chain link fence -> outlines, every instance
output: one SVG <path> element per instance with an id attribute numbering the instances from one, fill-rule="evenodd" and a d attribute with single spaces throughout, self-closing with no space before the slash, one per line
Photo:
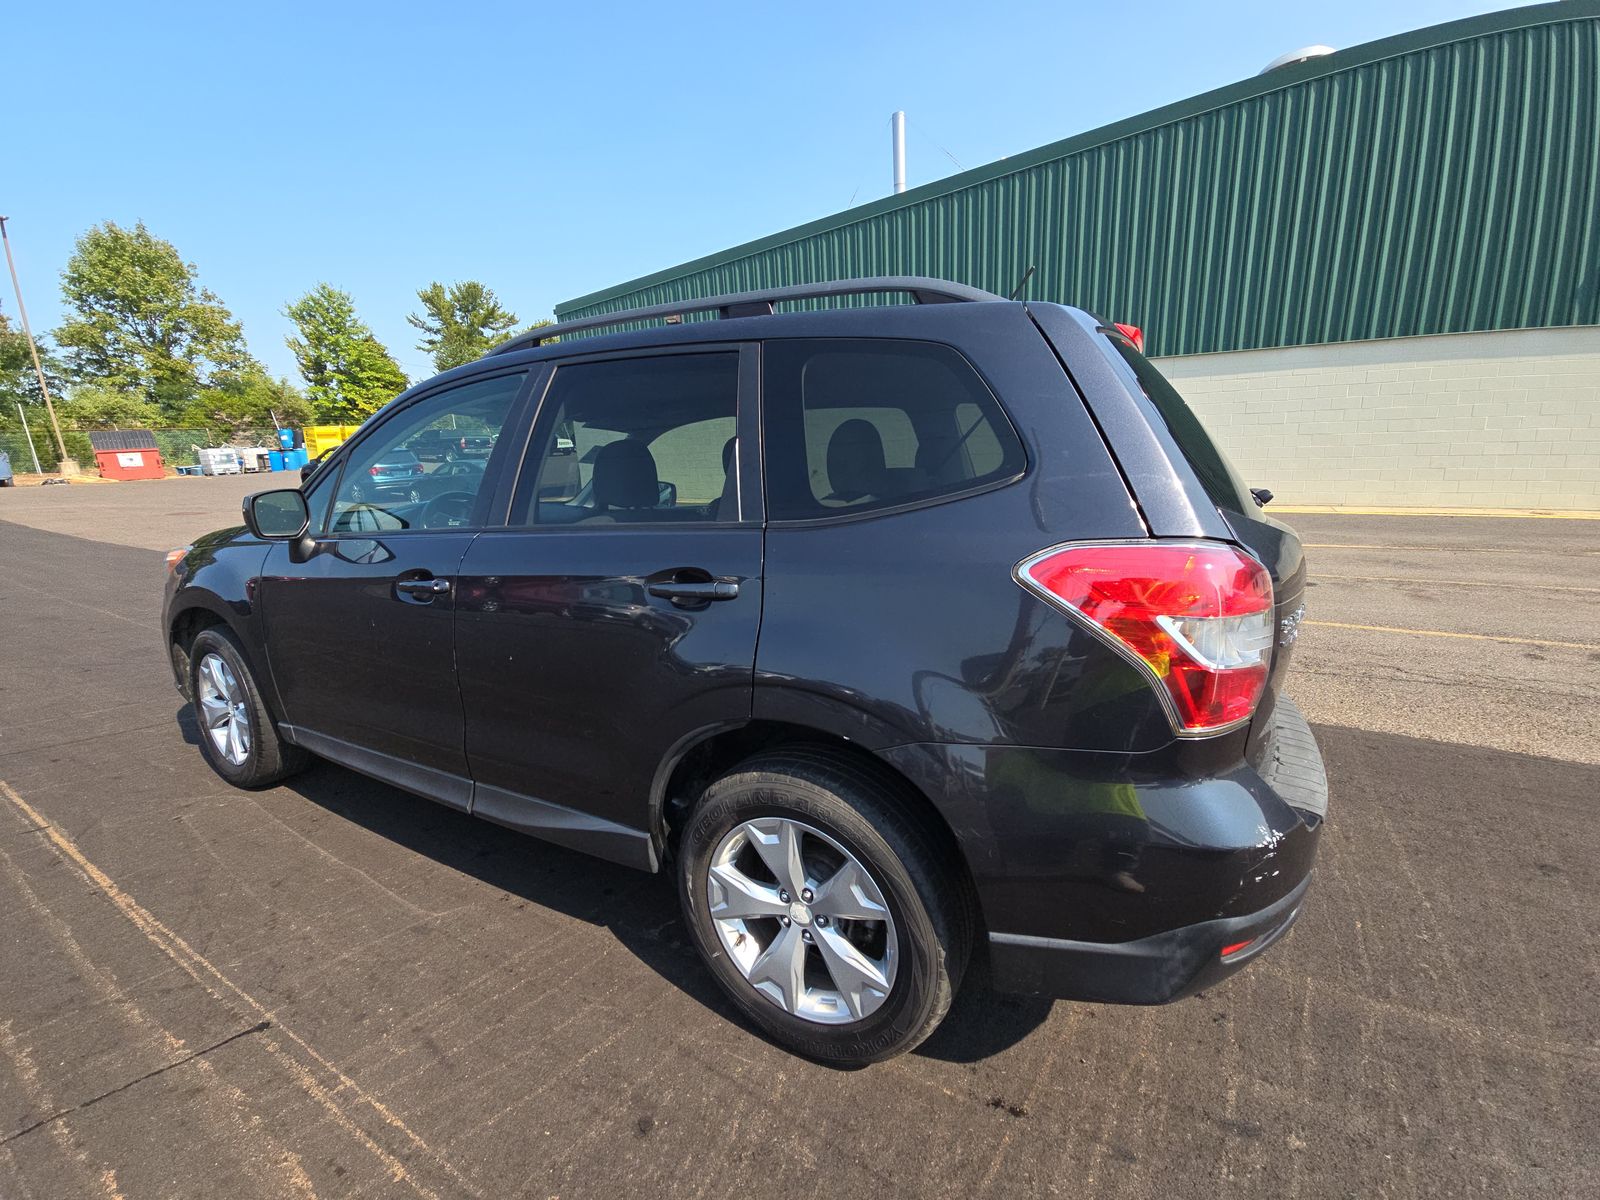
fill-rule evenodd
<path id="1" fill-rule="evenodd" d="M 219 429 L 189 428 L 151 430 L 166 467 L 194 465 L 198 462 L 196 448 L 224 445 L 278 447 L 278 438 L 275 429 L 234 433 Z M 0 427 L 0 449 L 9 455 L 13 471 L 21 473 L 34 471 L 34 459 L 29 447 L 29 440 L 17 422 Z M 47 420 L 40 429 L 30 418 L 29 425 L 33 449 L 37 453 L 39 465 L 48 473 L 59 464 L 60 455 Z M 62 433 L 68 453 L 86 470 L 94 470 L 95 458 L 87 431 L 63 426 Z"/>

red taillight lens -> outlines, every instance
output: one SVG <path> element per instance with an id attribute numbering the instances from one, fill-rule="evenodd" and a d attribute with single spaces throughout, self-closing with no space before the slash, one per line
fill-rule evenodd
<path id="1" fill-rule="evenodd" d="M 1136 351 L 1143 352 L 1144 346 L 1144 337 L 1141 329 L 1134 325 L 1117 322 L 1115 326 L 1128 340 Z"/>
<path id="2" fill-rule="evenodd" d="M 1082 619 L 1151 676 L 1167 698 L 1177 732 L 1190 736 L 1216 733 L 1250 718 L 1265 686 L 1274 631 L 1273 594 L 1270 576 L 1261 564 L 1235 548 L 1218 543 L 1160 543 L 1075 545 L 1045 552 L 1020 564 L 1018 577 L 1035 592 Z"/>
<path id="3" fill-rule="evenodd" d="M 369 468 L 369 475 L 375 477 L 379 476 L 381 473 L 379 466 L 373 466 Z"/>

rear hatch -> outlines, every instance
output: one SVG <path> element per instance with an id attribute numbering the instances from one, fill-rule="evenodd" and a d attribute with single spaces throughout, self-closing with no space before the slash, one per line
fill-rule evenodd
<path id="1" fill-rule="evenodd" d="M 1040 306 L 1035 318 L 1056 347 L 1096 416 L 1141 505 L 1151 534 L 1159 537 L 1204 536 L 1230 538 L 1257 558 L 1270 573 L 1274 587 L 1276 635 L 1267 686 L 1251 725 L 1247 755 L 1256 762 L 1273 726 L 1276 707 L 1304 611 L 1306 568 L 1300 539 L 1288 525 L 1269 517 L 1177 390 L 1134 345 L 1127 331 L 1057 306 Z M 1171 513 L 1184 511 L 1165 495 L 1160 509 L 1143 501 L 1144 492 L 1159 490 L 1150 482 L 1149 445 L 1119 447 L 1118 429 L 1129 399 L 1135 400 L 1145 421 L 1158 422 L 1184 462 L 1171 464 L 1173 490 L 1188 491 L 1193 510 L 1201 510 L 1198 525 L 1188 525 Z M 1075 371 L 1065 350 L 1091 344 L 1121 369 L 1113 372 Z M 1110 396 L 1119 381 L 1123 387 L 1136 383 L 1139 395 Z M 1140 469 L 1130 469 L 1130 458 L 1143 459 Z"/>

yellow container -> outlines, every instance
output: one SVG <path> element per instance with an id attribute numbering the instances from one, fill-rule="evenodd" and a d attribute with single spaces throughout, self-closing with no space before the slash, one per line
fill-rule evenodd
<path id="1" fill-rule="evenodd" d="M 304 445 L 310 459 L 315 459 L 325 452 L 340 445 L 359 429 L 359 425 L 316 425 L 303 428 Z"/>

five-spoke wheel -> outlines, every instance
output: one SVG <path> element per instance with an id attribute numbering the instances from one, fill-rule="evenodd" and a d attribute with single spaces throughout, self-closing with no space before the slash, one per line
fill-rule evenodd
<path id="1" fill-rule="evenodd" d="M 846 1023 L 877 1011 L 893 989 L 899 942 L 883 891 L 863 865 L 835 839 L 807 824 L 784 817 L 765 817 L 741 823 L 723 838 L 708 868 L 709 913 L 728 956 L 752 986 L 792 1015 L 824 1024 Z"/>
<path id="2" fill-rule="evenodd" d="M 217 753 L 236 766 L 244 764 L 249 755 L 251 747 L 250 725 L 242 686 L 230 665 L 216 652 L 204 654 L 198 663 L 196 696 L 202 724 Z"/>
<path id="3" fill-rule="evenodd" d="M 792 1050 L 838 1066 L 855 1066 L 892 1057 L 924 1040 L 944 1017 L 965 964 L 972 936 L 965 881 L 951 846 L 940 838 L 935 820 L 902 785 L 870 765 L 817 749 L 774 749 L 737 764 L 706 788 L 687 815 L 678 847 L 679 892 L 693 940 L 719 982 L 751 1021 Z"/>

